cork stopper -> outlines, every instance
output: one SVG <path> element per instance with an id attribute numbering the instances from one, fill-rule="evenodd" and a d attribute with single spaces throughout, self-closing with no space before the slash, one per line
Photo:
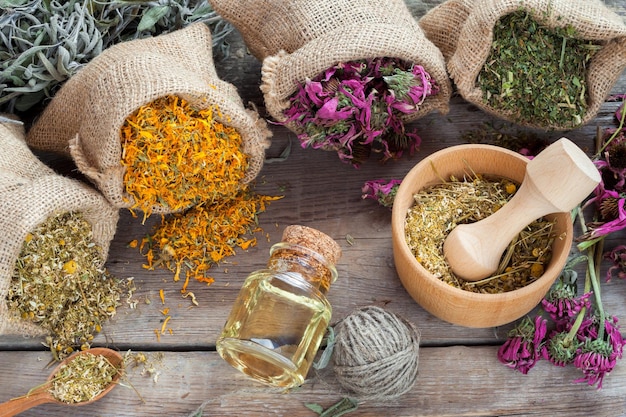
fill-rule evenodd
<path id="1" fill-rule="evenodd" d="M 341 248 L 337 242 L 327 235 L 315 229 L 309 227 L 298 225 L 291 225 L 286 227 L 283 233 L 282 241 L 306 247 L 322 255 L 326 260 L 334 265 L 336 265 L 342 254 Z"/>

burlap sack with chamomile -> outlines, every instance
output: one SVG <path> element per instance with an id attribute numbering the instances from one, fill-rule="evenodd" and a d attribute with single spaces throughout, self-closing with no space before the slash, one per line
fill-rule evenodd
<path id="1" fill-rule="evenodd" d="M 502 119 L 532 127 L 553 130 L 564 130 L 584 125 L 593 119 L 626 66 L 626 26 L 622 18 L 608 8 L 600 0 L 449 0 L 430 10 L 418 22 L 429 39 L 441 50 L 446 61 L 449 74 L 462 97 L 485 111 Z M 587 109 L 577 125 L 535 123 L 531 121 L 521 121 L 512 114 L 487 104 L 477 79 L 491 51 L 495 25 L 503 17 L 519 10 L 527 11 L 538 21 L 550 29 L 571 27 L 575 29 L 577 39 L 598 42 L 602 48 L 593 55 L 587 69 Z M 528 65 L 542 65 L 532 62 Z"/>
<path id="2" fill-rule="evenodd" d="M 297 90 L 299 85 L 341 62 L 387 57 L 398 58 L 410 63 L 422 65 L 440 86 L 439 93 L 427 98 L 418 111 L 406 116 L 404 122 L 415 120 L 435 110 L 443 114 L 448 112 L 451 88 L 443 57 L 435 45 L 427 39 L 403 0 L 345 0 L 319 1 L 297 0 L 293 1 L 273 0 L 210 0 L 214 10 L 234 25 L 241 34 L 250 52 L 262 62 L 262 89 L 268 114 L 281 123 L 286 120 L 283 112 L 290 106 L 289 99 Z"/>
<path id="3" fill-rule="evenodd" d="M 245 107 L 235 87 L 219 78 L 214 67 L 211 32 L 205 23 L 196 23 L 164 35 L 119 43 L 109 48 L 90 62 L 65 83 L 50 102 L 27 135 L 27 143 L 34 148 L 49 151 L 70 154 L 81 172 L 86 175 L 116 208 L 131 207 L 134 201 L 132 196 L 127 193 L 123 181 L 125 169 L 121 163 L 122 153 L 120 130 L 128 116 L 144 105 L 164 96 L 177 96 L 189 102 L 192 107 L 202 110 L 217 105 L 220 114 L 215 116 L 216 120 L 237 130 L 243 141 L 242 151 L 250 158 L 243 182 L 248 183 L 257 176 L 263 165 L 265 149 L 269 146 L 270 130 L 256 112 Z M 168 213 L 169 207 L 159 205 L 152 208 L 154 213 Z"/>
<path id="4" fill-rule="evenodd" d="M 107 258 L 110 243 L 115 233 L 119 214 L 98 191 L 83 182 L 61 176 L 39 160 L 26 145 L 23 124 L 0 118 L 0 194 L 0 231 L 2 238 L 0 245 L 0 334 L 16 334 L 32 336 L 45 333 L 41 329 L 17 316 L 15 312 L 10 311 L 7 305 L 7 297 L 18 258 L 27 235 L 50 217 L 69 212 L 80 213 L 92 227 L 93 242 L 99 247 L 103 265 Z"/>

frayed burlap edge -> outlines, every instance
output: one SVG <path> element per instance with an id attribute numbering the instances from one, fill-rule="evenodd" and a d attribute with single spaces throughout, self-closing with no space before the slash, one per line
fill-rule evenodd
<path id="1" fill-rule="evenodd" d="M 415 64 L 422 65 L 438 84 L 440 89 L 437 95 L 428 97 L 417 112 L 404 118 L 404 122 L 410 122 L 436 110 L 443 114 L 448 112 L 451 93 L 451 84 L 445 68 L 445 62 L 441 53 L 431 41 L 427 40 L 421 29 L 416 25 L 410 28 L 378 24 L 371 28 L 365 26 L 355 30 L 341 28 L 327 33 L 323 36 L 312 40 L 299 49 L 290 54 L 284 51 L 264 59 L 262 66 L 262 89 L 268 113 L 277 121 L 284 122 L 286 119 L 283 113 L 290 105 L 289 99 L 297 90 L 299 84 L 318 75 L 328 68 L 340 62 L 381 57 L 395 57 Z M 327 49 L 328 44 L 336 43 L 336 39 L 341 39 L 342 45 L 349 46 L 332 50 Z M 410 39 L 414 42 L 395 42 L 390 45 L 389 39 Z M 286 125 L 292 130 L 298 130 L 292 123 Z"/>
<path id="2" fill-rule="evenodd" d="M 38 159 L 26 145 L 24 127 L 22 123 L 16 122 L 0 122 L 0 136 L 4 151 L 0 158 L 0 229 L 3 233 L 3 242 L 0 246 L 0 334 L 17 334 L 27 336 L 37 336 L 45 333 L 40 327 L 26 321 L 9 312 L 5 301 L 12 278 L 16 260 L 21 250 L 25 237 L 37 226 L 52 216 L 70 211 L 81 212 L 86 220 L 91 224 L 94 242 L 100 249 L 103 265 L 107 258 L 110 244 L 116 231 L 119 214 L 95 189 L 77 180 L 62 177 Z"/>
<path id="3" fill-rule="evenodd" d="M 177 95 L 200 109 L 217 105 L 216 120 L 237 130 L 243 139 L 242 151 L 249 156 L 249 164 L 243 183 L 249 183 L 256 177 L 262 168 L 271 133 L 264 121 L 254 111 L 245 108 L 234 85 L 220 80 L 213 65 L 211 33 L 204 23 L 195 23 L 183 29 L 160 36 L 121 43 L 111 47 L 93 60 L 66 82 L 28 133 L 27 142 L 34 148 L 70 154 L 81 172 L 86 175 L 116 208 L 131 207 L 135 201 L 125 190 L 123 179 L 125 169 L 121 164 L 121 152 L 120 129 L 126 118 L 141 106 L 166 95 Z M 193 42 L 193 53 L 198 65 L 203 65 L 202 71 L 186 62 L 180 62 L 177 68 L 164 67 L 162 60 L 168 53 L 175 54 Z M 165 213 L 169 211 L 157 205 L 152 212 Z M 66 114 L 69 107 L 75 113 L 71 118 Z M 102 109 L 100 115 L 92 109 Z"/>
<path id="4" fill-rule="evenodd" d="M 2 257 L 12 260 L 0 265 L 0 330 L 0 334 L 17 334 L 27 336 L 37 336 L 46 334 L 41 328 L 25 321 L 8 311 L 5 301 L 10 283 L 15 261 L 19 255 L 24 239 L 28 233 L 52 216 L 72 211 L 82 213 L 84 217 L 92 226 L 94 243 L 98 245 L 102 257 L 103 265 L 107 258 L 110 245 L 115 233 L 119 214 L 98 192 L 89 186 L 78 181 L 53 174 L 31 180 L 22 180 L 20 185 L 12 193 L 15 199 L 21 199 L 22 203 L 20 208 L 10 213 L 3 213 L 0 222 L 0 230 L 12 229 L 11 242 L 5 240 Z M 40 196 L 51 196 L 50 200 L 40 203 L 45 207 L 38 207 L 36 199 Z"/>

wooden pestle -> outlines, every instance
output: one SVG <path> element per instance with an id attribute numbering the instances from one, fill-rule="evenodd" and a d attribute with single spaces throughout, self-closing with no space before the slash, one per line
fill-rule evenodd
<path id="1" fill-rule="evenodd" d="M 475 223 L 458 225 L 450 233 L 444 243 L 444 255 L 453 272 L 459 277 L 468 281 L 476 281 L 490 276 L 497 270 L 502 254 L 515 236 L 533 221 L 547 214 L 570 211 L 590 194 L 601 180 L 600 175 L 594 164 L 581 149 L 567 138 L 562 138 L 549 146 L 527 164 L 524 180 L 516 194 L 500 209 L 488 217 Z"/>

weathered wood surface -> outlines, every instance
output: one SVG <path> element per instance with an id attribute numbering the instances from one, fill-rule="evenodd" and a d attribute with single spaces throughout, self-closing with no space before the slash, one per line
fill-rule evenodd
<path id="1" fill-rule="evenodd" d="M 144 260 L 137 250 L 126 247 L 129 241 L 143 237 L 159 219 L 151 217 L 145 226 L 123 211 L 107 267 L 117 278 L 134 278 L 137 288 L 133 298 L 138 301 L 135 310 L 124 304 L 95 340 L 94 346 L 108 346 L 122 351 L 145 352 L 156 373 L 142 375 L 142 366 L 129 370 L 127 383 L 96 404 L 72 409 L 45 404 L 22 415 L 29 416 L 95 415 L 100 416 L 187 416 L 207 400 L 203 416 L 315 416 L 304 404 L 315 403 L 328 407 L 344 396 L 330 372 L 312 374 L 303 387 L 288 393 L 278 392 L 253 383 L 221 360 L 215 351 L 215 342 L 246 274 L 264 266 L 271 244 L 278 242 L 285 225 L 304 224 L 325 231 L 341 244 L 344 254 L 338 266 L 339 278 L 329 292 L 335 322 L 357 307 L 376 304 L 402 315 L 421 329 L 420 376 L 414 390 L 395 401 L 383 404 L 363 402 L 354 416 L 495 416 L 512 415 L 615 416 L 626 415 L 626 367 L 622 362 L 606 379 L 602 391 L 571 382 L 581 375 L 573 368 L 559 368 L 543 362 L 525 376 L 500 365 L 495 354 L 512 325 L 486 329 L 472 329 L 448 324 L 426 313 L 404 290 L 395 272 L 391 246 L 390 211 L 360 197 L 364 181 L 379 178 L 402 178 L 420 159 L 440 149 L 462 143 L 461 135 L 486 123 L 500 124 L 457 96 L 453 97 L 449 115 L 432 114 L 414 123 L 423 139 L 421 149 L 414 156 L 382 165 L 373 158 L 357 170 L 339 161 L 335 153 L 300 148 L 294 134 L 279 126 L 272 126 L 274 135 L 268 158 L 277 158 L 290 143 L 292 149 L 286 161 L 266 163 L 254 187 L 260 193 L 283 196 L 258 217 L 263 232 L 258 234 L 258 245 L 233 257 L 212 270 L 215 283 L 210 286 L 192 281 L 188 289 L 196 294 L 199 307 L 180 296 L 181 282 L 173 282 L 171 273 L 163 270 L 148 271 L 141 266 Z M 45 367 L 51 357 L 38 340 L 4 336 L 0 338 L 0 402 L 23 394 L 45 380 L 49 371 Z M 260 90 L 260 64 L 246 52 L 236 32 L 231 37 L 230 57 L 217 61 L 219 76 L 236 85 L 245 102 L 253 102 L 263 114 L 263 102 Z M 597 127 L 613 126 L 613 114 L 619 103 L 606 102 L 594 123 L 570 132 L 537 133 L 550 140 L 565 136 L 591 152 Z M 619 317 L 626 318 L 626 283 L 616 280 L 602 284 L 605 309 Z M 160 311 L 169 307 L 171 333 L 156 338 L 154 331 L 160 328 L 165 317 Z M 408 2 L 417 16 L 440 1 Z M 612 93 L 626 93 L 626 73 L 622 76 Z M 605 1 L 622 15 L 626 14 L 621 0 Z M 620 244 L 624 236 L 617 236 L 607 246 Z M 159 298 L 159 289 L 165 292 L 165 305 Z"/>

